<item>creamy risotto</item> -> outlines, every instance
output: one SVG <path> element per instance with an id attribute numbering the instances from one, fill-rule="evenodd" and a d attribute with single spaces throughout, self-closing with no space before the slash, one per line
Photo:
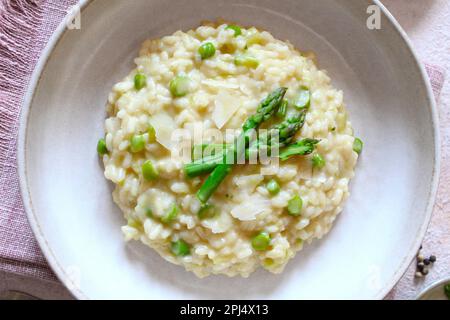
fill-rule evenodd
<path id="1" fill-rule="evenodd" d="M 362 144 L 354 135 L 344 105 L 342 92 L 332 87 L 326 72 L 318 69 L 312 55 L 299 53 L 290 43 L 275 39 L 270 33 L 252 28 L 245 29 L 234 25 L 205 26 L 186 32 L 178 31 L 169 36 L 144 42 L 130 74 L 114 86 L 108 98 L 107 108 L 109 115 L 105 122 L 105 138 L 99 141 L 98 150 L 103 159 L 106 177 L 115 184 L 113 199 L 123 212 L 125 219 L 122 231 L 126 240 L 139 240 L 155 250 L 168 261 L 183 266 L 200 277 L 215 274 L 247 276 L 260 266 L 274 273 L 280 273 L 288 261 L 306 244 L 328 232 L 350 193 L 348 189 Z M 199 132 L 204 144 L 217 143 L 217 137 L 210 132 L 222 132 L 227 145 L 208 158 L 220 156 L 245 129 L 245 122 L 255 114 L 253 127 L 280 130 L 280 162 L 266 163 L 205 166 L 205 158 L 194 160 L 173 156 L 175 144 L 172 134 L 180 128 L 194 136 Z M 188 173 L 189 162 L 199 160 L 201 172 Z M 288 138 L 283 134 L 279 123 L 289 123 Z M 229 169 L 221 178 L 214 173 L 222 169 Z M 279 94 L 267 108 L 267 102 L 275 92 Z M 265 118 L 257 117 L 265 111 Z"/>

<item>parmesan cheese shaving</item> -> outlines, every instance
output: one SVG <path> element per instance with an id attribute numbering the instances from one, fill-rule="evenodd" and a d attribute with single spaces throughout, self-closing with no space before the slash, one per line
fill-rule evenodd
<path id="1" fill-rule="evenodd" d="M 217 129 L 221 129 L 228 121 L 239 108 L 241 103 L 240 99 L 234 96 L 229 92 L 225 91 L 221 91 L 216 97 L 215 102 L 215 108 L 212 115 L 213 121 L 215 122 Z"/>
<path id="2" fill-rule="evenodd" d="M 151 117 L 150 122 L 153 127 L 154 127 L 156 135 L 156 140 L 167 149 L 170 150 L 174 142 L 172 140 L 172 134 L 177 127 L 176 126 L 174 121 L 172 117 L 170 117 L 166 112 L 161 112 Z"/>

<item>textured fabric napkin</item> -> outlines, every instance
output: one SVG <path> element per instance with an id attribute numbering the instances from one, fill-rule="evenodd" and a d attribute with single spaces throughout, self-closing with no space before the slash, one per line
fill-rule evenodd
<path id="1" fill-rule="evenodd" d="M 75 4 L 77 0 L 0 0 L 0 270 L 56 281 L 56 278 L 46 262 L 29 227 L 20 196 L 16 160 L 16 149 L 19 117 L 24 95 L 32 72 L 41 52 L 52 33 L 68 12 L 68 8 Z M 427 65 L 427 70 L 430 77 L 436 99 L 438 99 L 444 80 L 444 74 L 440 68 L 433 66 Z"/>
<path id="2" fill-rule="evenodd" d="M 24 95 L 32 72 L 41 52 L 54 30 L 66 15 L 69 7 L 77 2 L 76 0 L 0 0 L 0 7 L 0 269 L 21 274 L 33 276 L 49 280 L 57 280 L 48 266 L 40 250 L 28 224 L 20 196 L 16 160 L 16 147 L 20 110 Z"/>

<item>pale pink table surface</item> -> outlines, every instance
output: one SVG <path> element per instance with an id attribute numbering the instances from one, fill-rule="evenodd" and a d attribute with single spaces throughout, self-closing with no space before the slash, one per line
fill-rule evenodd
<path id="1" fill-rule="evenodd" d="M 433 216 L 423 243 L 423 254 L 434 254 L 438 257 L 438 261 L 425 279 L 414 279 L 414 264 L 410 265 L 409 269 L 391 292 L 387 298 L 398 299 L 411 299 L 416 297 L 420 291 L 433 282 L 440 279 L 450 277 L 450 150 L 450 84 L 449 80 L 450 74 L 450 1 L 446 0 L 381 0 L 396 18 L 410 37 L 417 52 L 422 61 L 435 65 L 441 66 L 446 71 L 446 80 L 442 89 L 438 105 L 441 134 L 441 165 L 440 184 Z"/>
<path id="2" fill-rule="evenodd" d="M 401 24 L 411 39 L 419 57 L 423 62 L 442 67 L 447 76 L 439 100 L 439 113 L 441 130 L 442 156 L 442 169 L 438 194 L 433 217 L 423 243 L 423 254 L 434 254 L 438 257 L 438 261 L 425 279 L 418 280 L 414 278 L 414 267 L 413 263 L 405 274 L 387 297 L 389 299 L 414 299 L 423 288 L 436 280 L 450 276 L 450 165 L 449 161 L 450 153 L 450 84 L 448 80 L 450 73 L 450 1 L 446 0 L 381 0 Z M 68 298 L 71 296 L 64 287 L 58 283 L 35 279 L 4 272 L 0 272 L 0 292 L 9 289 L 20 290 L 44 298 Z"/>

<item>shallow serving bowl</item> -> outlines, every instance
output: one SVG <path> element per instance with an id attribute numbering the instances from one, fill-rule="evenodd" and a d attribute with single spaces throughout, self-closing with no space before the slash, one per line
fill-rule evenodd
<path id="1" fill-rule="evenodd" d="M 19 166 L 22 194 L 29 219 L 41 247 L 54 271 L 77 298 L 229 298 L 233 299 L 382 298 L 400 278 L 419 246 L 429 220 L 436 190 L 439 163 L 436 109 L 429 83 L 404 34 L 393 17 L 376 1 L 347 0 L 325 1 L 299 0 L 170 0 L 97 0 L 81 2 L 81 30 L 68 30 L 62 24 L 51 39 L 33 75 L 23 108 L 18 149 Z M 335 86 L 343 90 L 353 126 L 366 145 L 356 169 L 356 176 L 351 184 L 351 196 L 330 233 L 297 254 L 280 276 L 260 270 L 246 279 L 217 276 L 201 279 L 163 260 L 152 250 L 136 242 L 124 244 L 120 228 L 124 221 L 111 196 L 112 186 L 103 176 L 103 168 L 96 152 L 96 140 L 103 135 L 106 99 L 112 85 L 128 73 L 142 41 L 198 26 L 202 21 L 221 19 L 249 26 L 255 26 L 269 31 L 281 40 L 290 40 L 298 49 L 316 52 L 320 68 L 328 70 Z M 366 24 L 368 7 L 374 3 L 380 5 L 381 30 L 370 30 Z"/>
<path id="2" fill-rule="evenodd" d="M 442 279 L 431 284 L 421 291 L 421 293 L 417 296 L 416 300 L 450 300 L 450 297 L 447 297 L 445 291 L 445 286 L 450 285 L 450 277 L 444 279 Z"/>

